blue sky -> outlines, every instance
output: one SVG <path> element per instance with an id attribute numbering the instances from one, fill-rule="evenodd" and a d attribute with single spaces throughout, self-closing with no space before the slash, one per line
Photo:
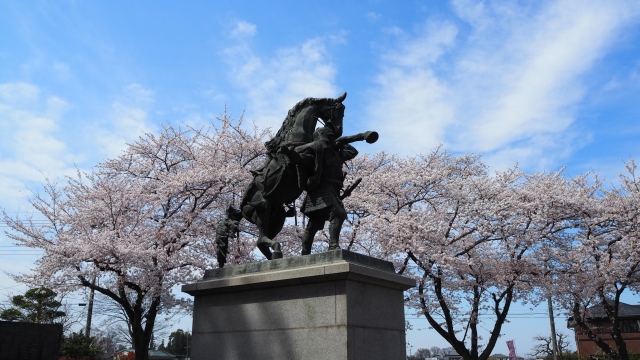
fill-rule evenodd
<path id="1" fill-rule="evenodd" d="M 44 177 L 57 178 L 118 154 L 125 144 L 146 131 L 157 131 L 162 123 L 202 125 L 227 109 L 234 115 L 277 129 L 290 106 L 305 97 L 335 97 L 347 90 L 345 134 L 377 129 L 382 138 L 369 150 L 411 155 L 427 152 L 441 142 L 448 151 L 481 153 L 494 170 L 518 164 L 527 171 L 556 170 L 566 165 L 568 175 L 597 170 L 613 182 L 623 167 L 622 160 L 640 156 L 640 2 L 632 1 L 555 0 L 551 1 L 333 1 L 311 2 L 200 1 L 182 2 L 156 1 L 88 1 L 28 2 L 0 0 L 0 206 L 11 212 L 28 209 L 24 199 L 25 188 L 37 190 Z M 2 270 L 27 269 L 35 256 L 13 256 L 15 249 L 2 247 Z M 0 275 L 0 295 L 20 288 L 4 275 Z M 436 336 L 428 344 L 443 345 Z M 10 245 L 6 238 L 0 238 L 0 246 Z M 496 351 L 506 352 L 502 341 Z M 547 331 L 545 325 L 533 334 Z"/>

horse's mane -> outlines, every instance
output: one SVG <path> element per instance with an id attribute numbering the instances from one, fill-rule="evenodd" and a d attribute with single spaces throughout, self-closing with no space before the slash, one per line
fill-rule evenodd
<path id="1" fill-rule="evenodd" d="M 315 98 L 309 97 L 300 101 L 290 109 L 281 127 L 273 138 L 265 143 L 268 153 L 275 154 L 279 146 L 282 142 L 287 134 L 294 125 L 297 115 L 305 108 L 316 104 L 325 105 L 330 105 L 337 102 L 336 100 L 331 98 Z"/>

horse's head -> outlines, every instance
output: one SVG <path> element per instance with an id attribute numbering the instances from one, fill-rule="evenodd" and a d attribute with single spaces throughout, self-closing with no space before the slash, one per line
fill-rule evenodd
<path id="1" fill-rule="evenodd" d="M 334 133 L 337 137 L 342 136 L 343 132 L 343 119 L 344 115 L 345 107 L 342 102 L 346 97 L 346 92 L 339 97 L 335 99 L 331 99 L 323 108 L 319 116 L 325 123 L 325 126 L 329 127 Z"/>
<path id="2" fill-rule="evenodd" d="M 337 98 L 307 98 L 297 103 L 294 107 L 290 109 L 286 118 L 281 127 L 273 138 L 264 144 L 269 153 L 273 154 L 277 153 L 279 146 L 284 142 L 296 144 L 304 144 L 312 141 L 312 135 L 316 127 L 318 119 L 321 119 L 327 127 L 331 129 L 337 137 L 341 136 L 343 131 L 343 120 L 345 107 L 342 103 L 346 97 L 346 91 L 343 95 Z"/>

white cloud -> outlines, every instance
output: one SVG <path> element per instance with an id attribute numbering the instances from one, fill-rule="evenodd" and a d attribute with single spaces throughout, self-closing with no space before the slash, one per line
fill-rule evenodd
<path id="1" fill-rule="evenodd" d="M 381 14 L 372 11 L 365 13 L 365 16 L 369 21 L 374 22 L 380 19 L 381 18 Z"/>
<path id="2" fill-rule="evenodd" d="M 393 147 L 394 151 L 405 154 L 420 152 L 426 152 L 443 140 L 445 127 L 455 118 L 455 107 L 451 100 L 450 89 L 434 73 L 430 65 L 436 62 L 446 49 L 453 45 L 457 32 L 456 26 L 446 23 L 434 23 L 420 29 L 420 33 L 417 39 L 401 42 L 396 51 L 385 54 L 383 69 L 376 78 L 377 88 L 370 95 L 371 100 L 368 110 L 372 128 L 385 135 L 379 140 L 384 148 Z"/>
<path id="3" fill-rule="evenodd" d="M 107 122 L 102 124 L 100 129 L 93 129 L 97 137 L 97 141 L 101 146 L 102 152 L 108 157 L 112 158 L 118 156 L 126 148 L 126 144 L 134 141 L 146 133 L 153 131 L 153 127 L 148 121 L 148 109 L 154 101 L 155 95 L 153 91 L 146 89 L 139 84 L 131 84 L 123 89 L 123 93 L 112 103 L 110 111 L 107 117 Z"/>
<path id="4" fill-rule="evenodd" d="M 457 0 L 452 2 L 458 16 L 471 25 L 471 32 L 456 39 L 454 24 L 427 22 L 427 26 L 384 54 L 369 112 L 375 124 L 386 123 L 390 115 L 403 126 L 391 126 L 385 129 L 400 151 L 406 154 L 424 152 L 439 142 L 445 141 L 449 149 L 468 152 L 482 152 L 496 164 L 521 162 L 524 166 L 543 167 L 570 154 L 589 134 L 577 134 L 574 125 L 577 108 L 588 90 L 582 79 L 610 49 L 620 31 L 631 22 L 638 21 L 640 3 L 562 0 L 524 7 L 511 3 L 484 1 Z"/>
<path id="5" fill-rule="evenodd" d="M 254 36 L 257 32 L 257 27 L 255 24 L 244 21 L 238 21 L 236 24 L 235 28 L 233 29 L 231 33 L 232 37 L 250 37 Z"/>
<path id="6" fill-rule="evenodd" d="M 70 74 L 70 68 L 68 64 L 66 63 L 58 62 L 54 62 L 53 66 L 52 67 L 55 73 L 62 77 L 68 77 Z"/>
<path id="7" fill-rule="evenodd" d="M 560 3 L 548 10 L 531 24 L 532 32 L 528 39 L 522 38 L 514 39 L 510 46 L 513 53 L 521 52 L 526 56 L 510 71 L 503 74 L 505 86 L 504 90 L 497 94 L 492 108 L 487 110 L 471 128 L 474 135 L 467 134 L 464 140 L 481 151 L 489 151 L 503 146 L 512 141 L 521 139 L 536 134 L 561 132 L 567 129 L 575 118 L 569 107 L 582 99 L 585 90 L 580 81 L 580 76 L 592 66 L 595 60 L 604 54 L 607 42 L 611 39 L 619 22 L 620 15 L 616 9 L 609 6 L 593 6 L 576 8 L 567 3 Z"/>
<path id="8" fill-rule="evenodd" d="M 390 26 L 392 27 L 387 27 L 383 28 L 383 32 L 392 35 L 400 35 L 404 33 L 404 32 L 400 27 L 394 26 Z"/>
<path id="9" fill-rule="evenodd" d="M 275 130 L 280 126 L 288 110 L 299 101 L 307 97 L 330 97 L 339 95 L 335 83 L 336 68 L 329 58 L 323 38 L 315 38 L 305 41 L 302 45 L 277 49 L 274 55 L 264 56 L 257 55 L 248 44 L 242 43 L 230 48 L 225 49 L 224 54 L 225 59 L 231 67 L 231 74 L 233 81 L 247 95 L 246 119 L 255 121 L 260 127 L 270 127 Z"/>
<path id="10" fill-rule="evenodd" d="M 144 106 L 148 105 L 154 102 L 155 95 L 154 91 L 145 89 L 141 84 L 134 83 L 127 86 L 123 89 L 123 93 L 121 97 L 124 101 L 133 104 Z"/>
<path id="11" fill-rule="evenodd" d="M 30 84 L 24 83 L 7 83 L 3 84 L 0 84 L 0 101 L 5 104 L 26 103 L 36 101 L 40 93 L 40 89 L 36 86 Z"/>
<path id="12" fill-rule="evenodd" d="M 12 207 L 22 202 L 23 197 L 22 193 L 30 182 L 38 182 L 43 181 L 45 176 L 56 178 L 73 172 L 74 156 L 70 153 L 66 144 L 58 138 L 59 122 L 70 106 L 63 100 L 52 96 L 45 97 L 41 96 L 41 91 L 37 86 L 23 83 L 6 83 L 0 85 L 0 185 L 0 197 L 3 207 Z"/>

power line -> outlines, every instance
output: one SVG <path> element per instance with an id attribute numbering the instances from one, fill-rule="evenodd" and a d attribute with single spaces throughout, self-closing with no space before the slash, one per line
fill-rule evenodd
<path id="1" fill-rule="evenodd" d="M 40 254 L 0 254 L 0 256 L 35 256 Z"/>
<path id="2" fill-rule="evenodd" d="M 14 288 L 20 286 L 27 286 L 23 284 L 16 284 L 16 285 L 8 287 L 2 288 L 1 287 L 0 291 L 9 289 Z"/>
<path id="3" fill-rule="evenodd" d="M 21 246 L 15 246 L 15 247 L 8 249 L 0 249 L 0 252 L 4 252 L 23 251 L 28 251 L 32 252 L 36 251 L 40 251 L 44 250 L 40 248 L 36 248 Z"/>
<path id="4" fill-rule="evenodd" d="M 29 247 L 15 246 L 17 247 L 10 248 L 0 249 L 0 253 L 4 253 L 21 252 L 37 252 L 45 250 L 42 248 L 33 248 Z"/>

